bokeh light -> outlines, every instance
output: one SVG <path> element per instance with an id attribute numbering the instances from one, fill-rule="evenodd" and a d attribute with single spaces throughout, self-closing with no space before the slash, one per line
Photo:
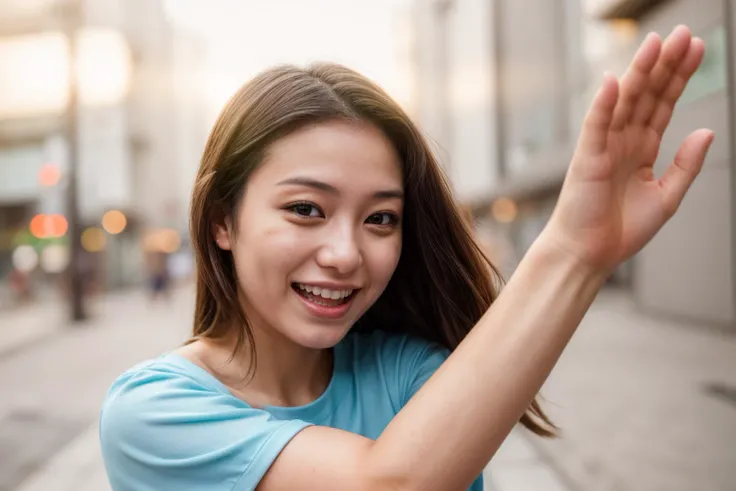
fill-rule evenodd
<path id="1" fill-rule="evenodd" d="M 68 221 L 63 215 L 59 214 L 55 214 L 48 217 L 49 235 L 50 237 L 55 238 L 62 237 L 67 233 L 68 229 Z"/>
<path id="2" fill-rule="evenodd" d="M 46 234 L 46 219 L 45 215 L 41 214 L 33 217 L 30 222 L 29 228 L 32 235 L 37 238 L 45 238 Z"/>
<path id="3" fill-rule="evenodd" d="M 68 230 L 68 221 L 62 214 L 38 214 L 31 219 L 29 226 L 30 232 L 35 237 L 40 239 L 53 238 L 58 238 L 64 236 Z"/>
<path id="4" fill-rule="evenodd" d="M 40 261 L 41 269 L 48 273 L 60 273 L 64 271 L 68 265 L 70 260 L 68 247 L 58 244 L 53 244 L 44 248 L 41 253 Z"/>
<path id="5" fill-rule="evenodd" d="M 50 163 L 42 166 L 39 171 L 38 175 L 39 185 L 46 187 L 50 187 L 54 186 L 58 184 L 61 178 L 62 174 L 60 169 L 57 164 Z"/>
<path id="6" fill-rule="evenodd" d="M 144 237 L 143 242 L 143 247 L 145 251 L 150 252 L 172 254 L 178 251 L 181 246 L 181 239 L 179 233 L 173 229 L 157 229 L 148 232 Z"/>
<path id="7" fill-rule="evenodd" d="M 111 235 L 115 235 L 121 233 L 127 225 L 127 220 L 124 214 L 117 210 L 111 210 L 104 214 L 101 222 L 103 229 Z"/>
<path id="8" fill-rule="evenodd" d="M 12 256 L 12 262 L 15 268 L 25 273 L 28 273 L 32 271 L 37 267 L 39 258 L 35 249 L 29 245 L 21 245 L 14 250 Z"/>
<path id="9" fill-rule="evenodd" d="M 95 227 L 92 227 L 85 229 L 81 236 L 81 240 L 82 246 L 86 251 L 94 253 L 96 252 L 100 252 L 105 249 L 107 240 L 104 232 L 101 228 Z"/>
<path id="10" fill-rule="evenodd" d="M 493 202 L 491 211 L 494 219 L 501 223 L 510 223 L 514 221 L 518 213 L 518 206 L 513 200 L 506 198 L 499 198 Z"/>

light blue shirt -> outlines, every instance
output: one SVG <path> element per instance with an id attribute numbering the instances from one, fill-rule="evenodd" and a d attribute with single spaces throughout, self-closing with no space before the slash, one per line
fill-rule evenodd
<path id="1" fill-rule="evenodd" d="M 448 356 L 448 351 L 420 339 L 374 332 L 364 334 L 350 333 L 334 348 L 334 374 L 326 390 L 317 400 L 305 406 L 252 408 L 233 394 L 211 374 L 181 356 L 170 353 L 132 368 L 114 382 L 103 405 L 100 430 L 103 457 L 113 491 L 253 491 L 283 448 L 300 430 L 310 425 L 334 427 L 376 439 L 391 420 Z M 482 476 L 471 486 L 470 491 L 483 491 Z"/>

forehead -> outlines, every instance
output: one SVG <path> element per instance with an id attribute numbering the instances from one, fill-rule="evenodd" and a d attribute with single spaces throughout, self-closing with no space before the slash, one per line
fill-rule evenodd
<path id="1" fill-rule="evenodd" d="M 370 192 L 377 187 L 385 187 L 402 188 L 402 175 L 400 159 L 390 140 L 376 127 L 367 123 L 355 122 L 332 121 L 304 127 L 274 142 L 268 149 L 265 161 L 251 177 L 251 185 L 276 183 L 286 178 L 297 175 L 321 180 L 341 189 L 358 193 L 363 190 Z"/>

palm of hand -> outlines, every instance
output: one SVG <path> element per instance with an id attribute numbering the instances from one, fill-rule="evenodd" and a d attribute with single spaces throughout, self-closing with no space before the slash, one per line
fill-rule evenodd
<path id="1" fill-rule="evenodd" d="M 556 208 L 544 234 L 566 250 L 592 267 L 609 270 L 641 249 L 675 212 L 685 193 L 700 169 L 713 135 L 709 130 L 697 130 L 684 141 L 674 161 L 660 179 L 654 178 L 653 167 L 660 148 L 662 136 L 670 120 L 675 104 L 703 57 L 703 41 L 691 37 L 688 28 L 678 27 L 663 44 L 657 35 L 651 35 L 645 40 L 619 85 L 614 77 L 607 76 L 589 111 Z"/>

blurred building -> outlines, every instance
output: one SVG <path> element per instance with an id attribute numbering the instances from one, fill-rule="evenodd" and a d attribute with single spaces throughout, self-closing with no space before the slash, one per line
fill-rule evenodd
<path id="1" fill-rule="evenodd" d="M 665 138 L 656 170 L 661 173 L 686 134 L 700 127 L 712 127 L 717 136 L 706 166 L 675 217 L 642 252 L 615 272 L 611 281 L 630 289 L 640 308 L 669 316 L 691 318 L 719 325 L 736 326 L 736 238 L 734 214 L 736 204 L 733 139 L 735 92 L 730 79 L 736 65 L 733 34 L 736 20 L 736 0 L 670 1 L 644 0 L 414 0 L 414 39 L 412 64 L 416 97 L 411 110 L 438 147 L 460 200 L 474 209 L 481 237 L 485 240 L 494 259 L 508 275 L 547 222 L 562 184 L 584 113 L 606 69 L 621 75 L 645 34 L 653 30 L 665 36 L 676 24 L 687 23 L 707 44 L 706 58 L 681 101 Z"/>
<path id="2" fill-rule="evenodd" d="M 2 2 L 0 11 L 0 284 L 12 267 L 12 255 L 20 245 L 31 245 L 43 260 L 43 251 L 50 243 L 65 247 L 68 241 L 63 226 L 54 233 L 31 227 L 31 220 L 38 215 L 62 217 L 68 212 L 65 199 L 69 166 L 67 129 L 70 62 L 68 36 L 70 29 L 76 30 L 76 72 L 78 84 L 77 145 L 78 204 L 81 224 L 92 229 L 83 242 L 102 288 L 129 285 L 142 280 L 144 239 L 153 230 L 166 230 L 169 248 L 177 247 L 186 235 L 188 195 L 207 132 L 204 114 L 202 68 L 205 59 L 200 43 L 188 32 L 178 30 L 169 23 L 161 0 L 19 0 Z M 42 274 L 44 264 L 41 260 L 35 274 Z M 112 209 L 119 213 L 102 217 Z"/>

